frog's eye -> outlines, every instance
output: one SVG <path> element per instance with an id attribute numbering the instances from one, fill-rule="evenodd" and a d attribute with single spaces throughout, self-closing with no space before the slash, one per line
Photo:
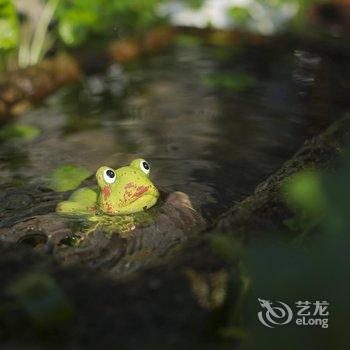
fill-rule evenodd
<path id="1" fill-rule="evenodd" d="M 142 160 L 140 162 L 140 167 L 142 171 L 146 174 L 149 174 L 150 170 L 150 166 L 146 161 Z"/>
<path id="2" fill-rule="evenodd" d="M 108 182 L 106 183 L 110 184 L 114 183 L 116 179 L 116 175 L 114 171 L 112 169 L 108 169 L 104 171 L 103 175 L 105 182 Z"/>

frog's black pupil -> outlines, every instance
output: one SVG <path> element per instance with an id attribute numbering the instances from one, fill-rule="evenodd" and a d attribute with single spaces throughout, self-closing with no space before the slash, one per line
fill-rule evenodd
<path id="1" fill-rule="evenodd" d="M 147 162 L 143 162 L 143 165 L 144 169 L 149 170 L 149 166 Z"/>
<path id="2" fill-rule="evenodd" d="M 115 174 L 114 171 L 110 170 L 106 170 L 108 171 L 106 173 L 108 177 L 113 178 L 114 178 Z"/>

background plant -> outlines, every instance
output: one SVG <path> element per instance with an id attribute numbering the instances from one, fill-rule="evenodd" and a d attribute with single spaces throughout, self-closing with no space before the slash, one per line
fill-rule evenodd
<path id="1" fill-rule="evenodd" d="M 0 0 L 0 68 L 4 67 L 6 56 L 11 53 L 13 49 L 17 47 L 19 40 L 19 25 L 18 18 L 16 13 L 15 8 L 11 0 Z"/>
<path id="2" fill-rule="evenodd" d="M 350 262 L 348 251 L 350 243 L 350 158 L 346 157 L 337 169 L 326 173 L 310 169 L 296 174 L 285 181 L 280 192 L 287 204 L 294 213 L 293 224 L 287 222 L 284 230 L 268 233 L 262 238 L 243 248 L 238 240 L 224 236 L 214 236 L 213 248 L 229 261 L 239 266 L 239 275 L 240 293 L 237 299 L 230 295 L 228 297 L 236 300 L 226 325 L 219 331 L 222 336 L 239 340 L 243 340 L 241 349 L 294 349 L 345 348 L 348 343 L 348 317 L 350 310 L 348 269 Z M 258 298 L 282 301 L 293 307 L 296 300 L 329 301 L 329 328 L 290 325 L 277 327 L 270 332 L 257 320 L 257 313 L 260 309 Z M 291 230 L 300 236 L 291 235 Z M 237 306 L 241 312 L 236 314 Z"/>

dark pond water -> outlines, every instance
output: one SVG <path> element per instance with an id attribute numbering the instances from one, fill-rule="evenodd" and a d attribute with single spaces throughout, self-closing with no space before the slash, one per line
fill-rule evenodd
<path id="1" fill-rule="evenodd" d="M 101 165 L 117 167 L 127 164 L 134 158 L 143 157 L 152 164 L 151 176 L 158 187 L 166 192 L 183 191 L 200 207 L 204 216 L 211 220 L 251 192 L 257 184 L 277 169 L 308 138 L 324 128 L 333 120 L 342 116 L 348 105 L 346 92 L 349 82 L 349 69 L 346 65 L 348 57 L 331 51 L 288 43 L 268 43 L 233 47 L 210 46 L 181 40 L 166 51 L 125 66 L 113 65 L 103 74 L 91 75 L 76 85 L 62 89 L 16 122 L 38 127 L 42 134 L 32 141 L 10 140 L 2 143 L 0 151 L 0 183 L 3 196 L 0 206 L 1 227 L 7 227 L 38 214 L 48 214 L 53 208 L 49 204 L 50 193 L 43 191 L 37 195 L 36 204 L 23 216 L 24 208 L 29 206 L 20 194 L 41 184 L 42 176 L 63 165 L 70 164 L 87 168 L 93 172 Z M 19 193 L 20 200 L 14 200 Z"/>

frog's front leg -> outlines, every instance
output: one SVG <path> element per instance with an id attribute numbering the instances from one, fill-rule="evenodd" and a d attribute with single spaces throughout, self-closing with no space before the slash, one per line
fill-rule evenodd
<path id="1" fill-rule="evenodd" d="M 97 210 L 96 204 L 97 198 L 97 192 L 92 189 L 88 188 L 81 188 L 73 193 L 67 201 L 64 201 L 58 204 L 56 208 L 56 212 L 62 215 L 71 217 L 84 216 L 94 215 Z"/>

